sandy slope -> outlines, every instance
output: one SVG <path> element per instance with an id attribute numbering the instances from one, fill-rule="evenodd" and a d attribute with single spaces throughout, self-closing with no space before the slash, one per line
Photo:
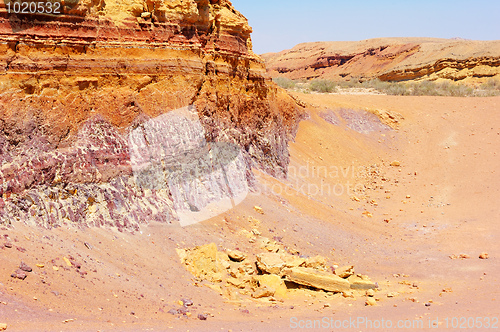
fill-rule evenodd
<path id="1" fill-rule="evenodd" d="M 1 235 L 8 234 L 14 247 L 0 249 L 0 302 L 0 323 L 8 322 L 8 330 L 40 331 L 67 330 L 83 331 L 110 330 L 240 331 L 291 330 L 290 319 L 320 319 L 324 317 L 339 319 L 366 317 L 372 320 L 422 320 L 427 328 L 430 320 L 440 319 L 442 329 L 452 317 L 499 317 L 499 236 L 500 132 L 500 98 L 472 98 L 312 95 L 296 94 L 309 106 L 310 118 L 301 123 L 295 142 L 290 145 L 292 171 L 288 179 L 275 179 L 256 171 L 260 194 L 251 194 L 241 205 L 222 216 L 185 228 L 152 224 L 141 229 L 142 233 L 131 234 L 105 229 L 29 229 L 18 222 L 13 229 L 2 228 Z M 259 251 L 239 230 L 251 228 L 248 215 L 260 220 L 259 230 L 266 237 L 282 236 L 284 244 L 306 255 L 321 254 L 339 265 L 354 264 L 358 272 L 366 273 L 380 284 L 377 307 L 365 307 L 365 296 L 359 295 L 354 299 L 318 292 L 276 303 L 245 299 L 229 302 L 207 287 L 196 287 L 191 276 L 179 262 L 175 249 L 215 242 L 219 248 L 237 248 L 251 254 Z M 362 134 L 341 125 L 335 126 L 325 121 L 318 115 L 326 109 L 342 108 L 395 111 L 404 117 L 397 130 Z M 179 318 L 166 312 L 178 306 L 177 301 L 186 297 L 193 300 L 195 309 L 190 318 Z M 34 269 L 24 281 L 11 278 L 10 274 L 22 259 Z M 70 256 L 82 265 L 83 277 L 72 267 L 67 266 L 63 258 Z M 342 196 L 327 192 L 336 185 L 345 189 Z M 205 322 L 195 318 L 201 312 L 213 314 Z M 458 255 L 462 253 L 470 255 L 470 259 L 450 259 L 448 255 Z M 478 257 L 483 250 L 489 253 L 490 259 L 480 261 Z M 348 185 L 359 184 L 357 192 L 345 192 Z M 261 215 L 252 210 L 254 205 L 260 205 L 266 213 Z M 355 331 L 368 331 L 367 325 L 358 325 Z M 388 299 L 386 293 L 395 291 L 401 294 Z M 401 163 L 400 167 L 389 166 L 395 159 Z M 314 172 L 326 166 L 330 173 Z M 35 267 L 35 263 L 44 263 L 44 268 Z"/>

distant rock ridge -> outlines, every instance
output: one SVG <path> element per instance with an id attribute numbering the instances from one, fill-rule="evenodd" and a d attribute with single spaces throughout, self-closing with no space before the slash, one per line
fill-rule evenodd
<path id="1" fill-rule="evenodd" d="M 323 78 L 337 80 L 348 80 L 352 78 L 358 78 L 363 80 L 377 78 L 384 81 L 427 80 L 445 79 L 454 81 L 481 82 L 488 78 L 495 77 L 500 77 L 500 41 L 479 41 L 451 39 L 421 38 L 380 38 L 353 42 L 322 42 L 304 43 L 278 53 L 268 53 L 261 55 L 266 62 L 269 73 L 273 76 L 283 76 L 292 79 L 300 79 Z"/>
<path id="2" fill-rule="evenodd" d="M 193 105 L 202 126 L 205 142 L 226 143 L 240 148 L 247 168 L 247 181 L 251 178 L 250 167 L 258 167 L 273 175 L 279 176 L 285 174 L 289 160 L 287 143 L 293 138 L 302 112 L 295 101 L 270 81 L 261 58 L 252 53 L 249 22 L 226 0 L 120 1 L 64 1 L 60 15 L 9 13 L 6 4 L 0 4 L 0 169 L 0 223 L 19 221 L 50 227 L 71 223 L 83 225 L 110 225 L 122 229 L 137 229 L 139 224 L 151 221 L 172 222 L 179 218 L 170 191 L 155 185 L 145 186 L 136 184 L 130 159 L 129 136 L 135 129 L 172 110 Z M 204 206 L 190 206 L 195 210 Z"/>

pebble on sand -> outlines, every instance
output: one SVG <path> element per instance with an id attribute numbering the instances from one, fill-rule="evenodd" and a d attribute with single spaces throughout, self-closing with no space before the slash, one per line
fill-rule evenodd
<path id="1" fill-rule="evenodd" d="M 487 259 L 489 258 L 489 254 L 485 252 L 482 252 L 479 256 L 480 259 Z"/>
<path id="2" fill-rule="evenodd" d="M 367 299 L 365 303 L 366 306 L 374 306 L 376 305 L 376 301 L 375 298 L 371 297 L 367 298 Z"/>

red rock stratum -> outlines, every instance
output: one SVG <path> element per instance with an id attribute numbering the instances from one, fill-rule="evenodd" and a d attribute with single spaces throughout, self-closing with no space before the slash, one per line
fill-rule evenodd
<path id="1" fill-rule="evenodd" d="M 268 70 L 272 76 L 283 76 L 294 79 L 324 78 L 338 80 L 347 80 L 351 78 L 369 79 L 378 78 L 383 81 L 426 80 L 446 79 L 456 81 L 474 82 L 500 76 L 500 41 L 479 41 L 429 38 L 380 38 L 353 42 L 316 42 L 299 44 L 291 49 L 276 53 L 263 54 Z"/>

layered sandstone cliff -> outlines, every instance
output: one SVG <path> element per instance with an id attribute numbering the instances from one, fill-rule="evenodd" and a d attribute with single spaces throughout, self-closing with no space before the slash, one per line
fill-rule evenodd
<path id="1" fill-rule="evenodd" d="M 481 41 L 455 40 L 428 38 L 381 38 L 354 42 L 320 42 L 300 44 L 291 49 L 276 53 L 270 53 L 262 55 L 272 76 L 283 76 L 294 79 L 324 78 L 338 80 L 348 80 L 352 78 L 369 79 L 378 78 L 385 81 L 420 80 L 428 80 L 445 79 L 456 81 L 463 80 L 471 82 L 478 82 L 491 77 L 500 77 L 500 41 Z"/>
<path id="2" fill-rule="evenodd" d="M 71 223 L 136 228 L 139 223 L 153 220 L 167 222 L 179 219 L 179 205 L 175 202 L 171 188 L 144 182 L 159 181 L 158 175 L 143 177 L 144 169 L 151 169 L 169 176 L 185 177 L 164 165 L 172 146 L 206 148 L 209 155 L 218 150 L 210 142 L 238 148 L 224 172 L 224 178 L 204 173 L 207 167 L 217 168 L 218 164 L 200 166 L 205 180 L 186 182 L 178 187 L 192 212 L 211 204 L 211 200 L 190 194 L 190 187 L 195 183 L 211 194 L 207 197 L 231 197 L 231 169 L 238 165 L 235 177 L 240 175 L 243 161 L 247 181 L 250 175 L 249 167 L 257 166 L 274 175 L 284 174 L 288 163 L 287 143 L 293 136 L 300 114 L 294 101 L 266 78 L 264 63 L 252 52 L 249 26 L 246 19 L 227 0 L 89 1 L 63 3 L 61 15 L 33 14 L 12 14 L 4 4 L 0 10 L 0 165 L 0 222 L 7 223 L 17 220 L 49 226 Z M 169 139 L 173 122 L 164 123 L 161 116 L 187 106 L 197 119 L 184 128 L 181 139 Z M 144 137 L 140 152 L 156 146 L 159 154 L 149 160 L 138 179 L 131 156 L 138 128 Z M 201 134 L 205 143 L 188 142 Z M 156 145 L 147 140 L 151 132 L 155 133 Z M 214 159 L 199 158 L 210 164 Z M 166 126 L 158 129 L 158 123 Z"/>

